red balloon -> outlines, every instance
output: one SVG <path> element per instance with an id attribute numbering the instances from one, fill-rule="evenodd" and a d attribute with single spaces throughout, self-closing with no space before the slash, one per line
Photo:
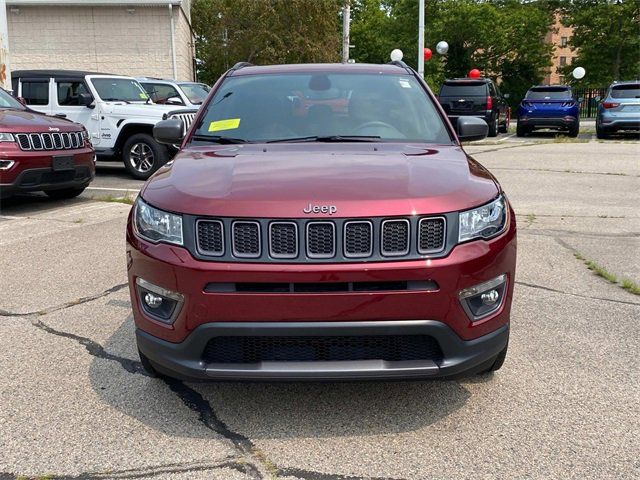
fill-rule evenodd
<path id="1" fill-rule="evenodd" d="M 473 68 L 475 69 L 470 70 L 470 71 L 468 75 L 469 78 L 473 78 L 476 79 L 481 77 L 481 73 L 480 70 Z"/>
<path id="2" fill-rule="evenodd" d="M 428 61 L 432 56 L 432 51 L 428 48 L 424 48 L 423 54 L 425 62 L 426 61 Z"/>

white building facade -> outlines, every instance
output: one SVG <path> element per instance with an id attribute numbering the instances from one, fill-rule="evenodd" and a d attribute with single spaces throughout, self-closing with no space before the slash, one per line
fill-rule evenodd
<path id="1" fill-rule="evenodd" d="M 83 70 L 124 75 L 169 78 L 185 81 L 195 80 L 195 48 L 190 14 L 191 0 L 7 0 L 7 16 L 11 70 L 50 69 Z"/>

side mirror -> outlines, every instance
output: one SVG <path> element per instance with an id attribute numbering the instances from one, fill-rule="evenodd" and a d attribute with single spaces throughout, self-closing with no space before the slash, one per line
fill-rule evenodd
<path id="1" fill-rule="evenodd" d="M 80 105 L 85 106 L 90 108 L 93 102 L 93 98 L 91 94 L 87 93 L 79 93 L 78 96 L 78 101 Z"/>
<path id="2" fill-rule="evenodd" d="M 457 126 L 458 137 L 460 141 L 470 141 L 481 140 L 487 137 L 489 129 L 488 124 L 482 119 L 476 117 L 466 116 L 458 117 Z"/>
<path id="3" fill-rule="evenodd" d="M 167 99 L 165 103 L 167 104 L 174 105 L 184 105 L 183 101 L 178 97 L 171 97 Z"/>
<path id="4" fill-rule="evenodd" d="M 162 144 L 173 145 L 179 145 L 183 140 L 185 131 L 184 124 L 182 120 L 175 118 L 171 118 L 169 119 L 160 121 L 153 127 L 153 135 L 156 141 Z"/>
<path id="5" fill-rule="evenodd" d="M 509 99 L 510 98 L 510 94 L 508 93 L 506 93 L 503 95 L 505 99 Z"/>

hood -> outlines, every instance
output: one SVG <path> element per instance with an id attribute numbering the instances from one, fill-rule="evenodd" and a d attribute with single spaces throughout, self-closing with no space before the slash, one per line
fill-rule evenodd
<path id="1" fill-rule="evenodd" d="M 281 218 L 306 217 L 327 217 L 328 213 L 304 214 L 303 210 L 315 205 L 336 206 L 335 217 L 363 217 L 443 213 L 471 208 L 490 201 L 499 191 L 495 180 L 487 170 L 469 157 L 459 146 L 419 146 L 377 143 L 359 144 L 309 144 L 245 145 L 220 145 L 187 149 L 181 152 L 171 165 L 158 171 L 145 185 L 141 195 L 146 201 L 165 210 L 198 215 Z"/>
<path id="2" fill-rule="evenodd" d="M 71 121 L 62 118 L 54 117 L 28 110 L 0 109 L 0 131 L 14 133 L 37 133 L 58 131 L 63 132 L 82 130 L 82 126 Z"/>
<path id="3" fill-rule="evenodd" d="M 186 108 L 184 107 L 152 104 L 136 103 L 131 103 L 127 104 L 122 102 L 108 102 L 104 104 L 104 112 L 109 114 L 120 115 L 128 117 L 134 116 L 139 117 L 146 117 L 158 120 L 159 118 L 161 120 L 164 114 Z"/>

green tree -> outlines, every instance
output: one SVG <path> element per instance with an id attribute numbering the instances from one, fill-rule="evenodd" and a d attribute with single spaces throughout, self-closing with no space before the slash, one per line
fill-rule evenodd
<path id="1" fill-rule="evenodd" d="M 573 64 L 562 69 L 567 79 L 575 84 L 597 87 L 606 86 L 614 80 L 636 79 L 640 74 L 640 1 L 636 0 L 574 0 L 563 4 L 562 13 L 562 21 L 564 25 L 574 27 L 573 35 L 569 41 L 570 47 L 578 53 Z M 584 79 L 579 81 L 574 80 L 570 73 L 577 65 L 585 68 L 587 73 Z"/>
<path id="2" fill-rule="evenodd" d="M 212 83 L 231 66 L 240 61 L 263 64 L 319 62 L 339 62 L 341 45 L 339 12 L 342 5 L 342 0 L 195 0 L 192 7 L 192 21 L 196 37 L 196 54 L 200 63 L 199 76 L 202 81 Z"/>
<path id="3" fill-rule="evenodd" d="M 433 57 L 425 63 L 425 79 L 436 90 L 445 78 L 465 77 L 471 68 L 478 68 L 486 75 L 502 82 L 503 90 L 510 93 L 512 103 L 516 103 L 531 85 L 540 82 L 550 64 L 552 46 L 543 41 L 553 22 L 554 1 L 540 1 L 496 0 L 491 1 L 469 0 L 427 0 L 425 11 L 425 45 L 433 50 Z M 357 0 L 354 7 L 351 42 L 355 44 L 353 55 L 357 61 L 387 62 L 392 48 L 403 49 L 405 63 L 417 68 L 418 0 Z M 449 42 L 449 52 L 444 58 L 435 52 L 435 46 L 441 39 Z"/>

